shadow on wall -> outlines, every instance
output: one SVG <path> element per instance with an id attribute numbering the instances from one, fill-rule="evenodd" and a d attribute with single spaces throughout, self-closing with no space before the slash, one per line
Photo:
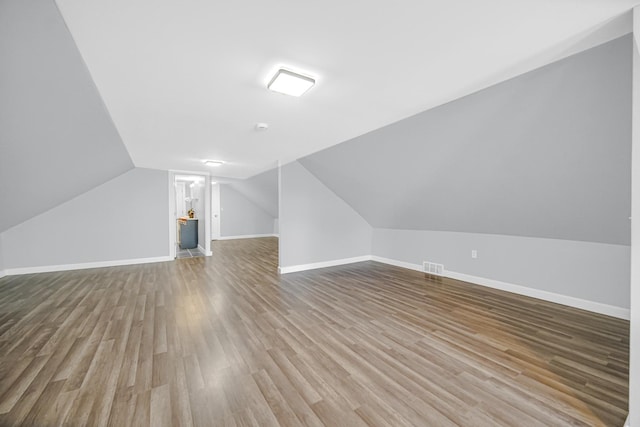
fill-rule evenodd
<path id="1" fill-rule="evenodd" d="M 279 212 L 278 187 L 278 169 L 272 169 L 247 179 L 219 184 L 220 210 L 220 239 L 273 235 L 279 232 L 278 216 Z"/>

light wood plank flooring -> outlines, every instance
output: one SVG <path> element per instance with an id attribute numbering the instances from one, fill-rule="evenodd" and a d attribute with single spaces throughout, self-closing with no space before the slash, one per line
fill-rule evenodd
<path id="1" fill-rule="evenodd" d="M 0 278 L 0 425 L 225 426 L 456 426 L 622 426 L 628 405 L 628 322 L 460 282 L 430 278 L 420 273 L 372 262 L 277 276 L 277 238 L 213 242 L 213 258 L 192 258 L 163 263 Z"/>

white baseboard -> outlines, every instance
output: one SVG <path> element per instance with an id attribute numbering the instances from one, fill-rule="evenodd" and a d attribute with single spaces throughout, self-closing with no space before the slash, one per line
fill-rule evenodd
<path id="1" fill-rule="evenodd" d="M 626 320 L 630 320 L 630 310 L 628 309 L 546 291 L 500 281 L 446 270 L 442 276 L 454 279 L 522 295 L 577 308 Z M 416 271 L 424 272 L 422 265 L 371 255 L 323 262 L 285 267 L 279 267 L 279 273 L 283 274 L 359 262 L 370 260 Z"/>
<path id="2" fill-rule="evenodd" d="M 173 261 L 173 258 L 169 256 L 164 256 L 158 257 L 133 259 L 106 261 L 72 264 L 43 266 L 33 267 L 15 268 L 5 269 L 5 275 L 17 275 L 50 272 L 96 268 L 141 264 Z"/>
<path id="3" fill-rule="evenodd" d="M 630 416 L 628 416 L 623 427 L 630 427 L 631 423 L 630 425 Z"/>
<path id="4" fill-rule="evenodd" d="M 315 263 L 298 265 L 291 266 L 285 267 L 278 267 L 278 271 L 280 274 L 284 274 L 303 271 L 309 270 L 329 267 L 342 265 L 366 261 L 372 260 L 370 255 L 368 255 L 355 257 Z"/>
<path id="5" fill-rule="evenodd" d="M 212 251 L 208 251 L 208 253 L 205 248 L 200 245 L 198 245 L 197 249 L 198 247 L 199 252 L 205 256 L 212 256 Z"/>
<path id="6" fill-rule="evenodd" d="M 446 270 L 443 275 L 445 277 L 518 294 L 577 308 L 594 312 L 626 320 L 630 320 L 630 310 L 623 308 L 555 293 L 500 281 Z M 423 266 L 386 258 L 376 256 L 372 256 L 371 260 L 400 267 L 423 272 Z"/>
<path id="7" fill-rule="evenodd" d="M 606 304 L 591 301 L 528 287 L 470 275 L 448 271 L 445 271 L 445 276 L 450 278 L 510 292 L 577 308 L 610 316 L 626 320 L 630 320 L 630 310 L 623 308 Z"/>
<path id="8" fill-rule="evenodd" d="M 630 309 L 623 308 L 541 290 L 528 287 L 447 270 L 443 276 L 450 278 L 505 291 L 565 305 L 606 315 L 627 320 L 630 320 Z M 172 257 L 168 256 L 158 257 L 108 261 L 94 262 L 77 264 L 57 265 L 7 269 L 0 272 L 0 278 L 5 276 L 49 272 L 118 266 L 173 261 Z M 423 272 L 422 265 L 410 263 L 372 255 L 365 255 L 356 257 L 284 267 L 278 267 L 279 274 L 283 274 L 342 265 L 366 261 L 374 261 L 416 271 Z M 222 239 L 235 239 L 273 236 L 271 233 L 267 235 L 238 236 L 226 237 Z M 198 246 L 199 250 L 207 255 L 211 255 L 211 251 L 207 254 L 202 247 Z"/>
<path id="9" fill-rule="evenodd" d="M 414 264 L 387 258 L 376 256 L 371 256 L 371 260 L 374 261 L 399 267 L 417 271 L 424 272 L 423 266 L 418 264 Z"/>
<path id="10" fill-rule="evenodd" d="M 251 235 L 246 235 L 226 236 L 222 236 L 213 240 L 225 240 L 244 239 L 256 238 L 269 237 L 279 237 L 279 235 L 277 234 L 255 234 Z"/>

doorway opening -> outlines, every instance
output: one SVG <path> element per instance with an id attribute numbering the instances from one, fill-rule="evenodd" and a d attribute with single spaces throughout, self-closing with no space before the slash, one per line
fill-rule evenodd
<path id="1" fill-rule="evenodd" d="M 193 174 L 189 173 L 171 172 L 170 177 L 170 253 L 173 258 L 185 258 L 211 255 L 210 239 L 209 238 L 211 225 L 210 216 L 210 193 L 208 188 L 210 180 L 208 175 Z"/>

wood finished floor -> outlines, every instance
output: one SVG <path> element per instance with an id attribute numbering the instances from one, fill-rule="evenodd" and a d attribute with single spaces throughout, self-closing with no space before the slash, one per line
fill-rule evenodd
<path id="1" fill-rule="evenodd" d="M 628 405 L 628 322 L 451 280 L 435 280 L 420 273 L 371 262 L 278 276 L 276 238 L 214 242 L 212 258 L 193 258 L 154 264 L 0 278 L 0 425 L 225 426 L 402 426 L 498 426 L 623 425 Z"/>

